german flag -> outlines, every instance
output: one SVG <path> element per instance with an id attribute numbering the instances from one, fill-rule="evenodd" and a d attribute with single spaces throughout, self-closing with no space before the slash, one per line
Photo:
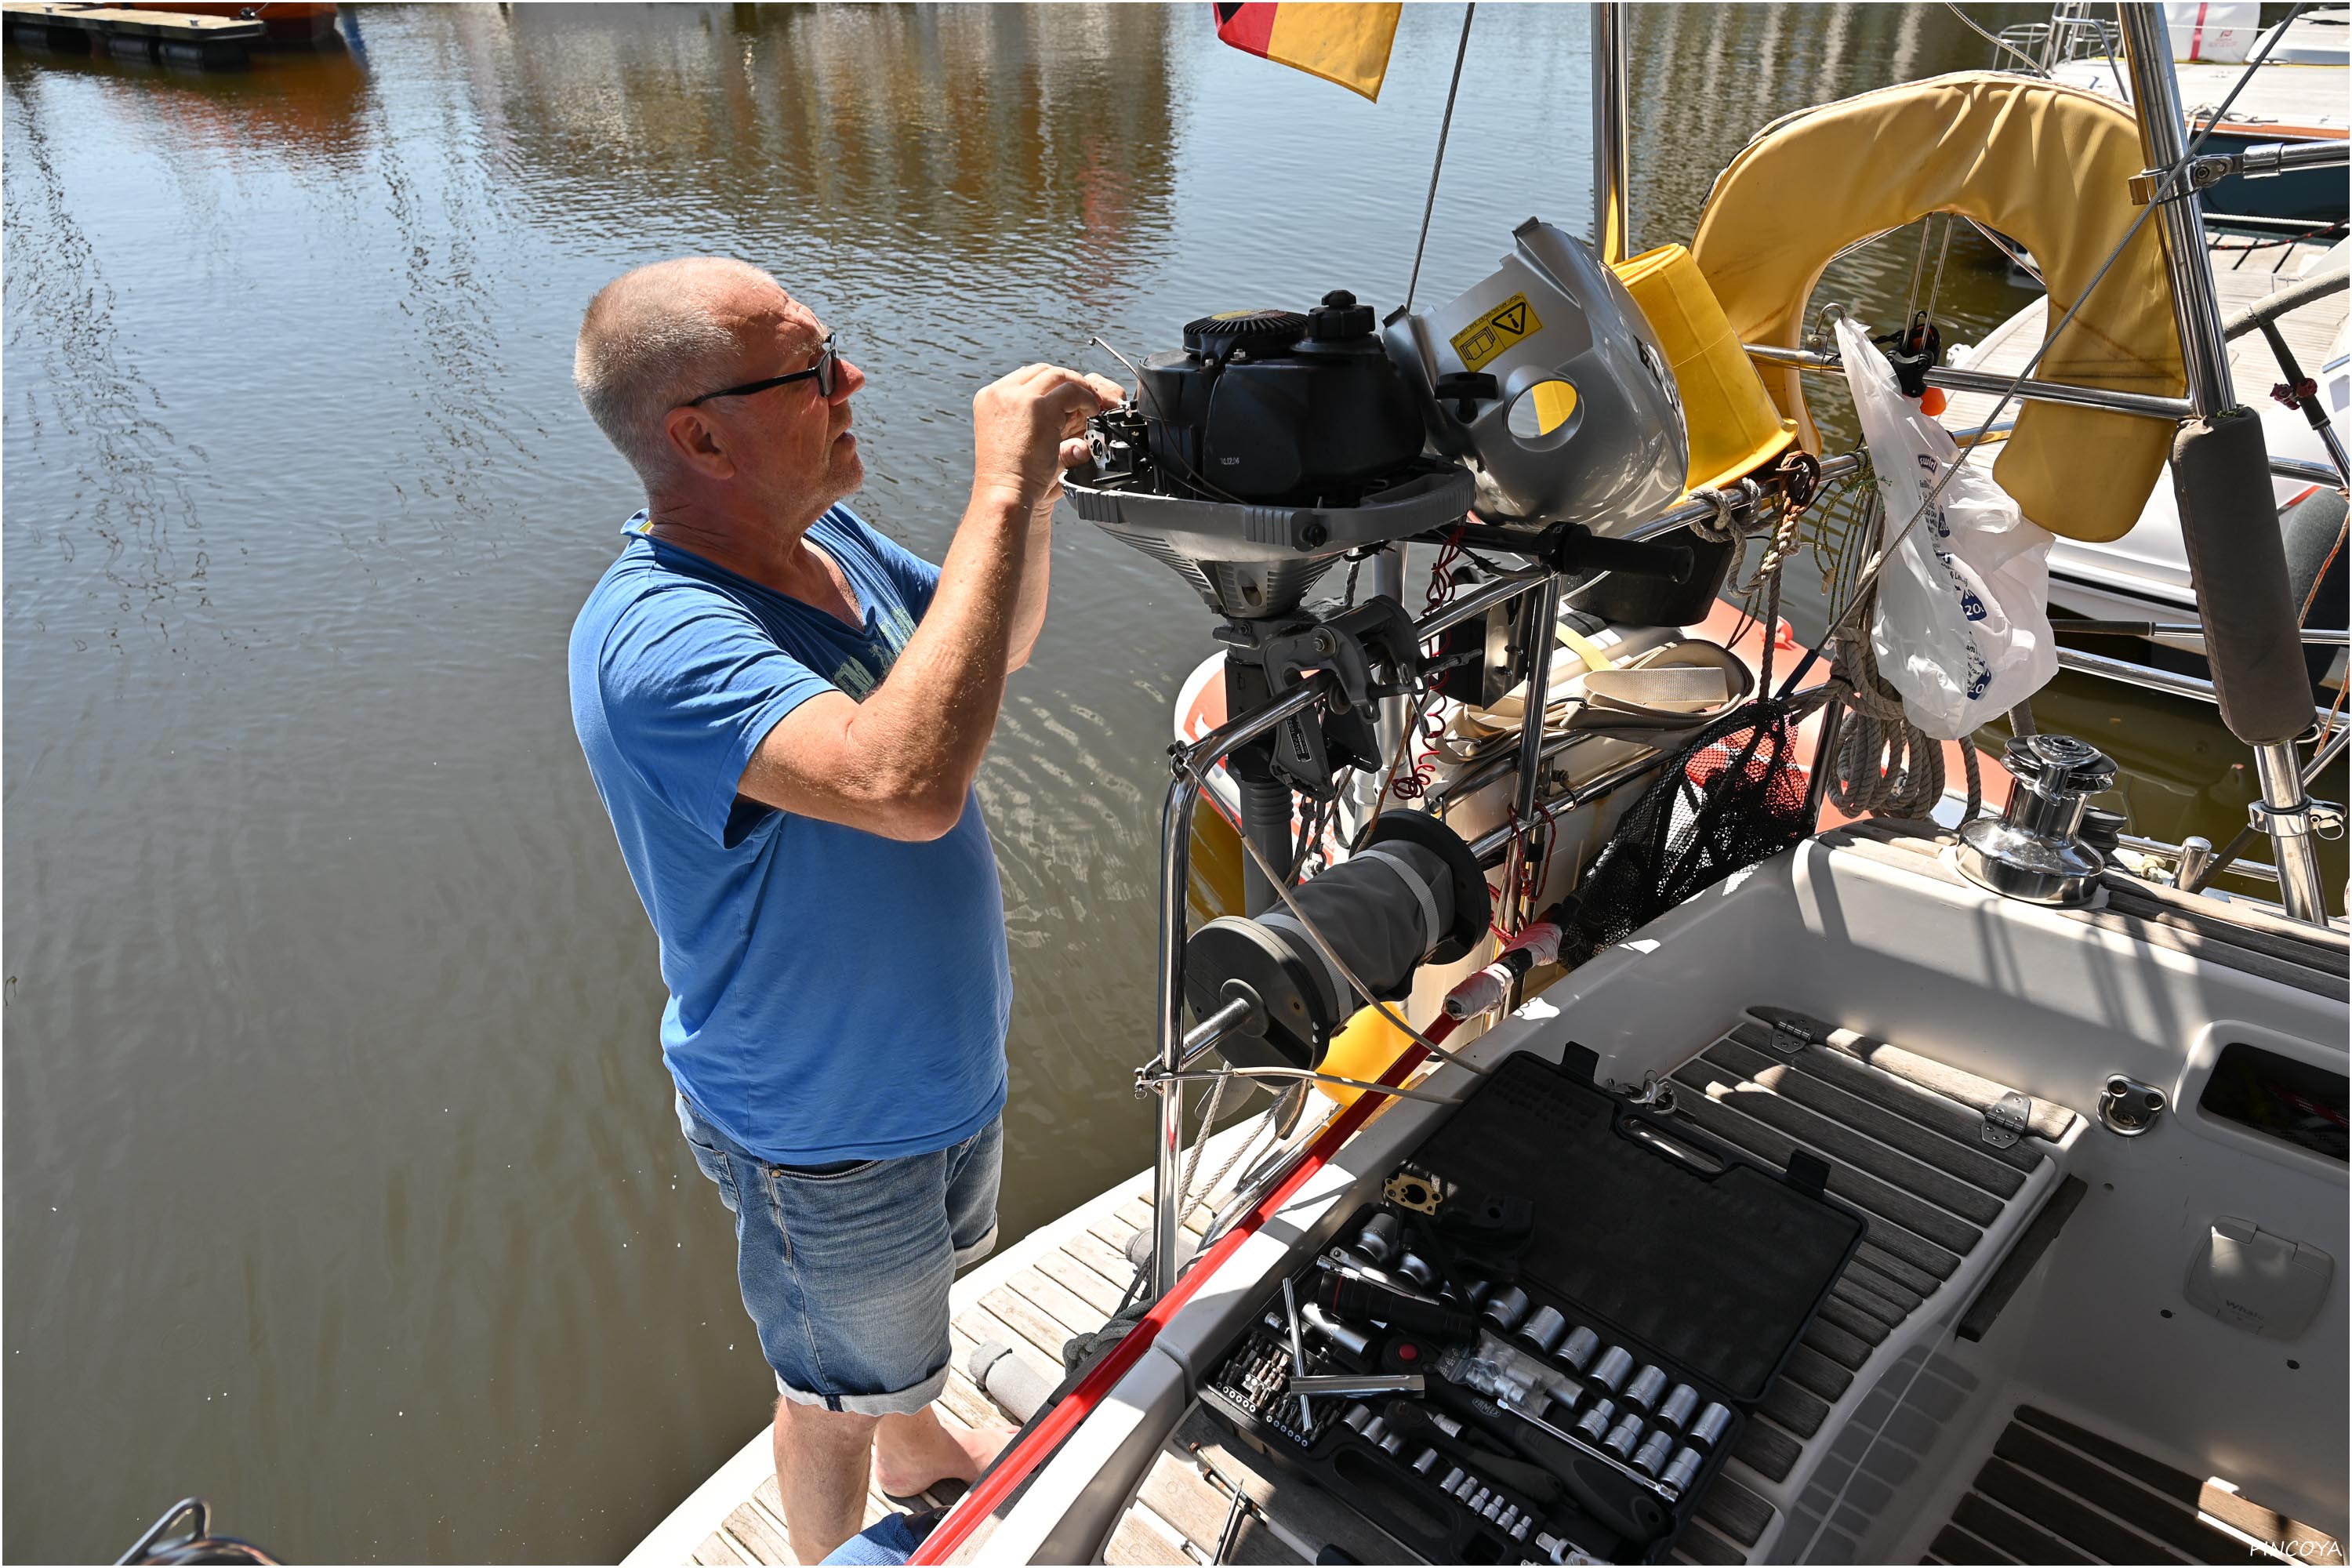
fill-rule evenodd
<path id="1" fill-rule="evenodd" d="M 1377 101 L 1402 6 L 1398 4 L 1312 3 L 1307 0 L 1252 0 L 1248 3 L 1215 3 L 1218 37 L 1239 49 L 1327 79 Z"/>

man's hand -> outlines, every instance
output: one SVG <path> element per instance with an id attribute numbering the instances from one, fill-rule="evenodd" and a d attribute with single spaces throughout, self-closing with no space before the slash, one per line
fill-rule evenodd
<path id="1" fill-rule="evenodd" d="M 974 499 L 992 494 L 1027 511 L 1049 504 L 1059 495 L 1062 472 L 1087 459 L 1086 420 L 1095 413 L 1119 405 L 1125 400 L 1121 389 L 1109 380 L 1048 364 L 1031 364 L 983 388 L 973 399 L 975 441 Z"/>
<path id="2" fill-rule="evenodd" d="M 899 839 L 928 840 L 950 832 L 960 820 L 999 710 L 1008 667 L 1024 660 L 1044 616 L 1050 512 L 1063 469 L 1087 458 L 1086 417 L 1125 400 L 1116 383 L 1037 363 L 984 388 L 974 399 L 976 457 L 973 497 L 949 552 L 930 607 L 883 682 L 861 701 L 836 691 L 810 699 L 771 728 L 740 777 L 739 793 L 781 809 Z"/>

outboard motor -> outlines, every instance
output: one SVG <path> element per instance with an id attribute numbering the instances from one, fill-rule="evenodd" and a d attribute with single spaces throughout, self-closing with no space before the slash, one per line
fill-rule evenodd
<path id="1" fill-rule="evenodd" d="M 1184 327 L 1182 349 L 1159 352 L 1142 361 L 1137 402 L 1093 421 L 1094 469 L 1070 476 L 1066 491 L 1081 516 L 1181 572 L 1215 611 L 1234 623 L 1276 622 L 1293 616 L 1312 586 L 1347 550 L 1412 536 L 1458 521 L 1470 504 L 1474 485 L 1457 463 L 1423 456 L 1426 431 L 1411 384 L 1384 353 L 1371 310 L 1346 290 L 1332 290 L 1311 311 L 1245 310 L 1203 316 Z"/>
<path id="2" fill-rule="evenodd" d="M 1336 794 L 1336 764 L 1378 765 L 1372 714 L 1380 700 L 1416 689 L 1423 661 L 1409 617 L 1394 600 L 1380 596 L 1327 621 L 1301 610 L 1307 591 L 1346 552 L 1454 527 L 1475 492 L 1472 479 L 1456 462 L 1424 455 L 1426 430 L 1410 383 L 1383 350 L 1372 310 L 1346 290 L 1332 290 L 1310 311 L 1239 311 L 1202 317 L 1184 328 L 1183 346 L 1144 360 L 1136 404 L 1092 421 L 1095 466 L 1065 482 L 1080 516 L 1176 569 L 1225 620 L 1227 711 L 1250 711 L 1318 669 L 1330 671 L 1339 690 L 1318 710 L 1232 752 L 1224 763 L 1239 792 L 1243 831 L 1270 867 L 1290 867 L 1294 791 L 1325 801 Z M 1260 913 L 1275 903 L 1274 882 L 1253 863 L 1244 869 L 1247 908 Z"/>
<path id="3" fill-rule="evenodd" d="M 1147 442 L 1151 456 L 1165 474 L 1182 479 L 1206 493 L 1253 501 L 1350 505 L 1371 485 L 1414 463 L 1424 443 L 1422 415 L 1411 389 L 1387 358 L 1376 331 L 1374 311 L 1346 290 L 1332 290 L 1306 315 L 1276 310 L 1227 312 L 1201 318 L 1183 328 L 1183 349 L 1152 354 L 1141 365 L 1141 404 L 1153 419 Z"/>
<path id="4" fill-rule="evenodd" d="M 1580 525 L 1601 534 L 1621 532 L 1651 521 L 1682 499 L 1688 466 L 1687 436 L 1668 356 L 1630 294 L 1586 244 L 1532 217 L 1514 231 L 1516 246 L 1496 272 L 1443 308 L 1389 317 L 1384 331 L 1391 356 L 1416 383 L 1435 449 L 1468 461 L 1477 473 L 1477 510 L 1491 521 L 1521 519 Z"/>
<path id="5" fill-rule="evenodd" d="M 1513 552 L 1563 571 L 1595 569 L 1688 576 L 1692 552 L 1593 536 L 1641 526 L 1679 500 L 1687 465 L 1686 440 L 1668 362 L 1622 285 L 1578 242 L 1531 218 L 1501 272 L 1438 312 L 1391 315 L 1383 339 L 1372 309 L 1340 289 L 1307 311 L 1254 310 L 1205 315 L 1184 327 L 1182 346 L 1144 359 L 1135 404 L 1091 420 L 1092 468 L 1068 476 L 1065 490 L 1080 516 L 1180 572 L 1223 618 L 1228 713 L 1251 712 L 1318 670 L 1335 689 L 1326 701 L 1227 754 L 1246 839 L 1258 850 L 1243 874 L 1247 912 L 1265 914 L 1275 901 L 1273 879 L 1300 858 L 1291 836 L 1295 794 L 1331 800 L 1339 765 L 1378 767 L 1372 713 L 1380 700 L 1420 689 L 1425 663 L 1404 607 L 1382 596 L 1326 619 L 1302 610 L 1307 593 L 1346 552 L 1421 537 Z M 1310 1041 L 1325 1019 L 1282 1022 Z M 1464 523 L 1475 498 L 1483 521 Z"/>

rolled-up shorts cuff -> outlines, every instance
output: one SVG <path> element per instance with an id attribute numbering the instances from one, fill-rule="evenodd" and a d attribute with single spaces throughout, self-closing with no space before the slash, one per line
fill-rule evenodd
<path id="1" fill-rule="evenodd" d="M 917 1412 L 941 1394 L 951 1358 L 951 1286 L 956 1272 L 995 1245 L 1002 1142 L 1001 1117 L 956 1144 L 928 1154 L 848 1162 L 820 1169 L 773 1164 L 731 1142 L 679 1095 L 679 1120 L 701 1173 L 715 1183 L 735 1221 L 739 1285 L 780 1394 L 796 1403 L 870 1415 Z"/>
<path id="2" fill-rule="evenodd" d="M 956 1247 L 953 1252 L 954 1267 L 960 1270 L 968 1268 L 982 1259 L 993 1251 L 999 1238 L 999 1227 L 992 1220 L 985 1235 L 977 1241 L 968 1246 Z"/>
<path id="3" fill-rule="evenodd" d="M 780 1375 L 775 1380 L 781 1396 L 793 1404 L 821 1406 L 845 1413 L 872 1416 L 917 1414 L 935 1401 L 945 1389 L 950 1371 L 945 1366 L 910 1389 L 890 1394 L 830 1395 L 793 1388 Z"/>

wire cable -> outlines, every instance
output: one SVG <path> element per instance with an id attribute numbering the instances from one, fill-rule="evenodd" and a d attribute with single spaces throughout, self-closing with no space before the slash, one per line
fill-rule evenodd
<path id="1" fill-rule="evenodd" d="M 1475 3 L 1465 5 L 1464 23 L 1444 111 L 1412 266 L 1404 300 L 1404 310 L 1410 311 L 1417 285 L 1444 155 L 1475 7 Z"/>

